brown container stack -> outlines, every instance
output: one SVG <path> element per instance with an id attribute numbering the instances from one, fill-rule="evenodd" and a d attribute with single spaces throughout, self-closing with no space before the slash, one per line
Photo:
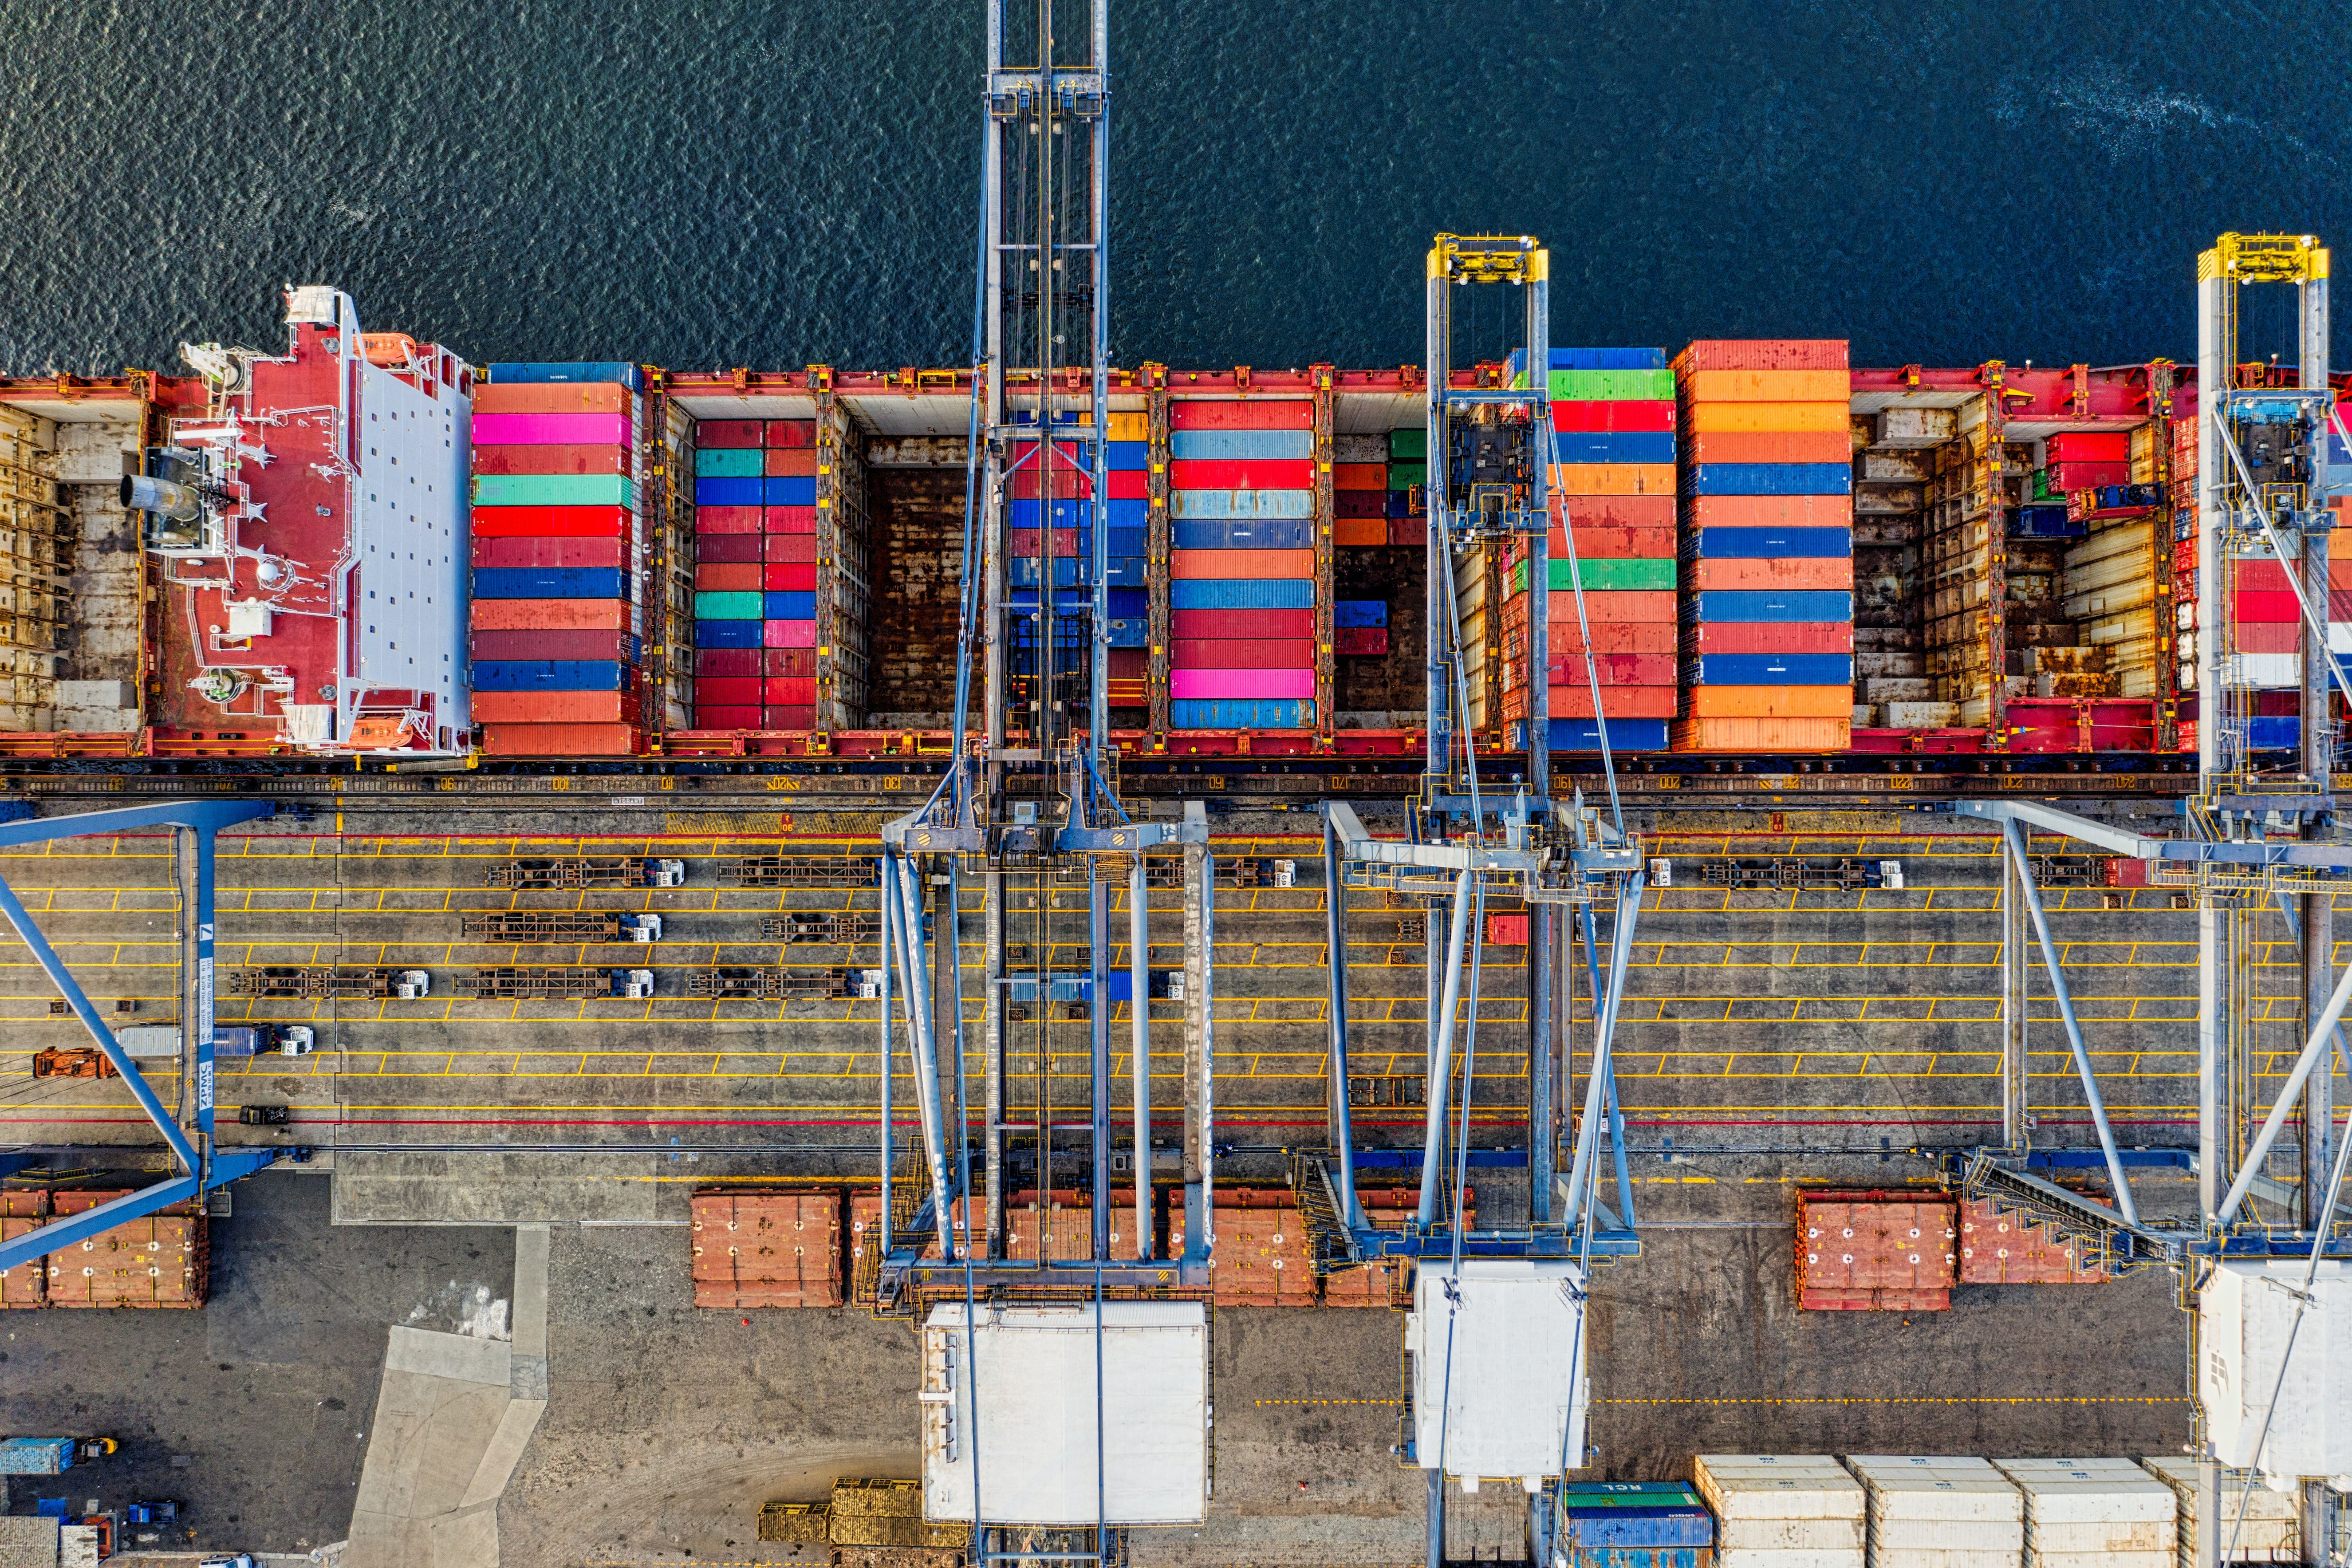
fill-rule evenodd
<path id="1" fill-rule="evenodd" d="M 48 1215 L 48 1192 L 41 1190 L 12 1190 L 0 1193 L 0 1240 L 14 1240 L 41 1226 Z M 46 1303 L 46 1259 L 38 1258 L 0 1272 L 0 1310 L 39 1308 Z"/>
<path id="2" fill-rule="evenodd" d="M 1895 1192 L 1800 1193 L 1795 1234 L 1796 1280 L 1800 1308 L 1811 1310 L 1941 1310 L 1949 1307 L 1949 1289 L 1956 1279 L 1958 1240 L 1954 1201 L 1945 1194 Z"/>
<path id="3" fill-rule="evenodd" d="M 1399 1259 L 1334 1273 L 1324 1279 L 1322 1300 L 1325 1306 L 1347 1308 L 1391 1307 L 1404 1305 L 1409 1265 Z M 1402 1232 L 1417 1208 L 1418 1190 L 1403 1187 L 1386 1189 L 1359 1189 L 1358 1199 L 1371 1224 L 1381 1229 Z M 1465 1187 L 1462 1195 L 1465 1226 L 1475 1226 L 1475 1190 Z"/>
<path id="4" fill-rule="evenodd" d="M 842 1304 L 842 1194 L 836 1190 L 790 1194 L 727 1192 L 697 1194 L 691 1201 L 695 1299 L 697 1306 L 712 1308 L 837 1307 Z"/>
<path id="5" fill-rule="evenodd" d="M 47 1256 L 47 1304 L 55 1307 L 118 1307 L 191 1309 L 204 1305 L 209 1286 L 209 1237 L 205 1216 L 185 1201 L 91 1237 Z M 51 1213 L 56 1218 L 78 1215 L 125 1193 L 79 1191 L 51 1194 Z"/>
<path id="6" fill-rule="evenodd" d="M 2110 1276 L 2083 1258 L 2079 1240 L 2055 1237 L 2042 1225 L 2018 1212 L 1999 1213 L 1989 1199 L 1961 1205 L 1958 1281 L 1967 1284 L 2083 1284 L 2105 1282 Z"/>
<path id="7" fill-rule="evenodd" d="M 1319 1293 L 1306 1223 L 1285 1190 L 1219 1192 L 1215 1196 L 1214 1243 L 1211 1264 L 1212 1304 L 1218 1306 L 1287 1307 L 1317 1305 Z M 1168 1254 L 1179 1256 L 1185 1243 L 1184 1217 L 1180 1201 L 1170 1205 Z"/>

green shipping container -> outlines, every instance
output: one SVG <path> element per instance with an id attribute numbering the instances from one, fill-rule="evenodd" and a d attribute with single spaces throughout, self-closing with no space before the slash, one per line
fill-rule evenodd
<path id="1" fill-rule="evenodd" d="M 2032 474 L 2032 500 L 2064 500 L 2063 496 L 2054 495 L 2049 487 L 2046 468 L 2036 468 Z"/>
<path id="2" fill-rule="evenodd" d="M 1678 586 L 1678 563 L 1670 559 L 1631 559 L 1603 558 L 1580 562 L 1583 588 L 1591 591 L 1673 591 Z M 1549 589 L 1567 592 L 1576 586 L 1575 563 L 1555 557 L 1548 560 Z M 1528 580 L 1528 563 L 1522 561 L 1514 566 L 1512 592 L 1524 593 Z"/>
<path id="3" fill-rule="evenodd" d="M 1594 401 L 1619 400 L 1673 400 L 1675 396 L 1675 376 L 1671 369 L 1651 370 L 1556 370 L 1549 373 L 1549 396 L 1557 400 Z"/>
<path id="4" fill-rule="evenodd" d="M 696 455 L 695 471 L 698 477 L 722 478 L 762 478 L 765 452 L 757 448 L 712 448 L 698 450 Z"/>
<path id="5" fill-rule="evenodd" d="M 698 592 L 694 596 L 694 616 L 697 620 L 743 620 L 757 621 L 762 618 L 764 595 L 758 592 Z"/>
<path id="6" fill-rule="evenodd" d="M 1425 462 L 1427 447 L 1427 432 L 1425 426 L 1392 429 L 1389 434 L 1389 455 L 1391 461 Z"/>
<path id="7" fill-rule="evenodd" d="M 632 507 L 633 487 L 628 478 L 617 475 L 478 475 L 472 479 L 472 503 L 486 507 Z"/>
<path id="8" fill-rule="evenodd" d="M 1426 464 L 1420 462 L 1400 462 L 1392 460 L 1387 468 L 1387 484 L 1390 490 L 1402 490 L 1426 483 Z"/>

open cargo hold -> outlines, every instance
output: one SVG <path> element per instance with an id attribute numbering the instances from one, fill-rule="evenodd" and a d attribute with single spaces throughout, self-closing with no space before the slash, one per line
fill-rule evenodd
<path id="1" fill-rule="evenodd" d="M 1948 1196 L 1880 1192 L 1802 1192 L 1798 1196 L 1795 1230 L 1796 1283 L 1800 1308 L 1811 1310 L 1940 1310 L 1948 1309 L 1958 1266 L 1955 1203 Z"/>
<path id="2" fill-rule="evenodd" d="M 1863 1485 L 1834 1457 L 1742 1454 L 1702 1454 L 1694 1459 L 1694 1481 L 1717 1518 L 1717 1568 L 1780 1568 L 1801 1562 L 1810 1568 L 1864 1568 L 1865 1501 Z"/>
<path id="3" fill-rule="evenodd" d="M 1849 1456 L 1845 1463 L 1863 1482 L 1866 1492 L 1865 1535 L 1867 1560 L 1874 1568 L 2017 1568 L 2024 1554 L 2023 1499 L 2014 1485 L 1983 1458 L 1932 1456 Z"/>
<path id="4" fill-rule="evenodd" d="M 1427 520 L 1424 497 L 1426 432 L 1421 407 L 1417 396 L 1340 393 L 1333 398 L 1332 538 L 1330 665 L 1332 669 L 1330 729 L 1356 731 L 1419 730 L 1425 715 L 1427 622 Z"/>
<path id="5" fill-rule="evenodd" d="M 1055 695 L 1065 725 L 1083 730 L 1093 672 L 1094 571 L 1098 550 L 1102 557 L 1108 645 L 1105 688 L 1112 729 L 1142 729 L 1150 724 L 1152 595 L 1174 544 L 1188 542 L 1171 532 L 1156 488 L 1150 399 L 1129 392 L 1110 398 L 1104 435 L 1105 494 L 1097 518 L 1092 468 L 1091 405 L 1057 399 L 1053 418 L 1066 438 L 1011 443 L 1007 483 L 1007 605 L 1011 638 L 1006 669 L 1013 714 L 1033 714 L 1039 698 L 1041 594 L 1050 552 L 1055 635 L 1065 685 Z M 1246 521 L 1192 524 L 1222 537 L 1230 526 L 1247 543 L 1255 525 Z M 1034 426 L 1034 406 L 1014 411 L 1015 424 Z M 1276 524 L 1255 524 L 1260 536 Z"/>
<path id="6" fill-rule="evenodd" d="M 1853 479 L 1844 453 L 1831 458 L 1828 443 L 1846 428 L 1849 386 L 1845 342 L 1835 341 L 1696 342 L 1673 362 L 1680 437 L 1682 686 L 1672 749 L 1687 752 L 1843 752 L 1851 742 L 1853 658 L 1843 651 L 1801 651 L 1790 642 L 1849 639 L 1854 621 Z M 1755 645 L 1737 652 L 1706 646 L 1717 630 Z M 1783 637 L 1779 627 L 1812 627 L 1811 634 Z"/>

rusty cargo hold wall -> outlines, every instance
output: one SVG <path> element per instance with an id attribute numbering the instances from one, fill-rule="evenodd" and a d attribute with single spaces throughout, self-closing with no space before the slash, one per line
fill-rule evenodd
<path id="1" fill-rule="evenodd" d="M 644 448 L 639 461 L 640 486 L 649 493 L 646 512 L 652 529 L 644 593 L 645 626 L 644 668 L 649 689 L 643 709 L 646 727 L 656 735 L 690 727 L 693 698 L 693 593 L 697 559 L 692 510 L 693 420 L 668 397 L 667 374 L 656 370 L 647 378 Z"/>
<path id="2" fill-rule="evenodd" d="M 1332 751 L 1336 703 L 1334 607 L 1336 596 L 1335 572 L 1333 444 L 1335 426 L 1334 366 L 1326 363 L 1309 366 L 1314 392 L 1314 473 L 1313 525 L 1315 590 L 1313 624 L 1317 751 Z"/>
<path id="3" fill-rule="evenodd" d="M 1169 515 L 1169 378 L 1166 365 L 1148 362 L 1143 368 L 1144 383 L 1149 391 L 1149 463 L 1148 584 L 1150 614 L 1148 685 L 1150 752 L 1161 755 L 1167 749 L 1171 648 L 1171 531 Z"/>
<path id="4" fill-rule="evenodd" d="M 871 587 L 866 479 L 862 426 L 835 394 L 831 367 L 812 365 L 808 374 L 816 397 L 817 479 L 817 542 L 815 730 L 822 734 L 862 725 L 868 698 L 868 624 Z"/>

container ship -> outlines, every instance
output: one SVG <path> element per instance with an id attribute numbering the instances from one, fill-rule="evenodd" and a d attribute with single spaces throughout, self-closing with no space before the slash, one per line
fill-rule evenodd
<path id="1" fill-rule="evenodd" d="M 188 345 L 175 372 L 0 379 L 9 593 L 0 757 L 78 761 L 451 757 L 500 760 L 845 758 L 938 754 L 950 747 L 967 534 L 969 370 L 675 372 L 631 363 L 479 364 L 404 333 L 365 331 L 347 294 L 289 289 L 283 353 Z M 1724 342 L 1549 350 L 1551 558 L 1538 586 L 1525 540 L 1474 543 L 1453 565 L 1471 744 L 1483 755 L 1526 754 L 1532 682 L 1547 683 L 1553 752 L 1797 758 L 1988 754 L 2167 758 L 2196 752 L 2195 371 L 2161 358 L 2123 366 L 1852 367 L 1841 342 Z M 1013 466 L 1001 511 L 1013 595 L 1069 575 L 1107 531 L 1110 736 L 1124 758 L 1410 759 L 1423 752 L 1428 634 L 1425 370 L 1185 370 L 1152 363 L 1108 373 L 1106 516 L 1093 519 L 1075 441 Z M 2295 747 L 2299 672 L 2294 595 L 2243 563 L 2232 588 L 2256 749 Z M 1034 689 L 1034 616 L 1006 651 L 1013 734 L 1087 695 Z M 1091 420 L 1094 393 L 1084 368 L 1055 372 L 1055 418 Z M 1551 644 L 1540 672 L 1527 657 L 1527 603 L 1549 595 Z M 1463 387 L 1525 384 L 1518 358 L 1452 373 Z M 2234 370 L 2242 389 L 2284 374 L 2260 363 Z"/>

